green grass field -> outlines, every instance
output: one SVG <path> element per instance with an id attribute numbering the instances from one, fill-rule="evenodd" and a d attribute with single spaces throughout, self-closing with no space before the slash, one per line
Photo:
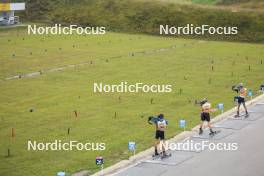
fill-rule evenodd
<path id="1" fill-rule="evenodd" d="M 147 124 L 147 117 L 163 112 L 169 121 L 167 137 L 172 137 L 180 132 L 178 121 L 182 119 L 187 119 L 187 129 L 190 129 L 199 123 L 199 106 L 194 105 L 194 100 L 208 97 L 213 106 L 220 102 L 224 103 L 226 110 L 234 106 L 232 99 L 235 94 L 231 90 L 232 85 L 243 81 L 246 87 L 254 90 L 255 94 L 263 82 L 263 75 L 264 67 L 261 63 L 264 53 L 264 45 L 256 44 L 190 40 L 153 36 L 111 33 L 99 36 L 29 36 L 22 30 L 0 31 L 0 101 L 0 176 L 19 176 L 52 175 L 61 170 L 71 173 L 84 169 L 94 173 L 99 169 L 95 164 L 95 156 L 100 155 L 105 156 L 105 167 L 113 164 L 132 155 L 127 150 L 127 141 L 137 141 L 138 152 L 148 148 L 153 144 L 154 127 Z M 117 84 L 124 80 L 131 84 L 141 82 L 147 84 L 173 84 L 173 93 L 93 93 L 93 82 L 100 82 L 111 84 Z M 101 152 L 93 151 L 27 151 L 27 143 L 28 139 L 44 142 L 52 142 L 57 139 L 64 141 L 75 140 L 81 142 L 105 142 L 107 150 Z M 42 75 L 36 77 L 6 80 L 7 77 L 39 71 L 43 71 Z M 81 65 L 60 71 L 46 72 L 51 69 L 72 64 L 89 63 L 91 60 L 92 64 Z M 11 128 L 15 129 L 16 136 L 11 138 Z M 79 118 L 74 117 L 74 110 L 78 110 Z M 8 148 L 11 153 L 11 157 L 6 157 Z M 71 134 L 67 134 L 67 128 L 71 128 Z M 29 108 L 34 108 L 34 112 L 29 112 Z M 178 92 L 182 88 L 182 95 Z M 149 103 L 152 98 L 154 103 Z M 116 112 L 117 117 L 113 118 Z"/>
<path id="2" fill-rule="evenodd" d="M 156 0 L 159 1 L 169 3 L 173 3 L 186 4 L 190 4 L 188 5 L 195 4 L 200 4 L 209 5 L 213 5 L 217 3 L 218 2 L 220 1 L 217 0 Z M 150 1 L 148 0 L 143 0 L 146 1 Z"/>
<path id="3" fill-rule="evenodd" d="M 235 1 L 221 0 L 156 0 L 159 1 L 167 3 L 176 3 L 181 4 L 192 5 L 205 8 L 211 8 L 231 10 L 239 10 L 252 11 L 263 12 L 264 2 L 261 0 L 240 0 Z M 149 0 L 143 0 L 146 1 L 151 1 Z"/>

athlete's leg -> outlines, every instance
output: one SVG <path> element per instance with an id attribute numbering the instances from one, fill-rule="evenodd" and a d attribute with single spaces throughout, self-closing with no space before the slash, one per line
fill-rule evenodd
<path id="1" fill-rule="evenodd" d="M 154 147 L 155 145 L 155 155 L 156 155 L 160 154 L 158 153 L 158 149 L 157 149 L 160 142 L 160 140 L 158 139 L 156 139 L 155 143 Z"/>
<path id="2" fill-rule="evenodd" d="M 160 136 L 160 141 L 162 146 L 161 147 L 161 148 L 163 155 L 166 155 L 165 150 L 166 152 L 166 148 L 165 137 L 165 131 L 161 131 Z"/>
<path id="3" fill-rule="evenodd" d="M 200 124 L 200 129 L 204 128 L 203 127 L 204 121 L 201 121 Z"/>
<path id="4" fill-rule="evenodd" d="M 201 121 L 200 123 L 199 134 L 202 134 L 203 132 L 203 127 L 204 121 Z"/>
<path id="5" fill-rule="evenodd" d="M 241 104 L 239 101 L 237 109 L 237 117 L 239 117 L 240 106 Z"/>
<path id="6" fill-rule="evenodd" d="M 163 139 L 160 141 L 162 146 L 162 151 L 164 155 L 165 153 L 165 147 L 166 143 L 165 145 L 165 140 Z"/>
<path id="7" fill-rule="evenodd" d="M 157 149 L 160 142 L 160 139 L 159 132 L 160 131 L 156 130 L 155 137 L 156 141 L 155 139 L 154 149 L 155 147 L 155 155 L 158 155 L 158 149 Z"/>
<path id="8" fill-rule="evenodd" d="M 210 121 L 208 121 L 208 128 L 211 129 L 212 129 L 212 125 Z"/>
<path id="9" fill-rule="evenodd" d="M 243 106 L 245 110 L 246 114 L 248 114 L 247 108 L 244 100 L 243 105 Z"/>
<path id="10" fill-rule="evenodd" d="M 212 129 L 212 125 L 210 119 L 210 114 L 208 114 L 208 117 L 206 119 L 208 127 L 210 131 L 210 135 L 215 133 L 214 132 Z"/>
<path id="11" fill-rule="evenodd" d="M 161 142 L 162 148 L 161 146 L 162 150 L 162 153 L 163 157 L 169 156 L 168 155 L 166 151 L 167 147 L 165 139 L 166 138 L 162 139 L 161 138 Z"/>
<path id="12" fill-rule="evenodd" d="M 210 134 L 214 134 L 214 132 L 212 128 L 212 125 L 210 121 L 208 121 L 208 127 L 210 131 Z"/>
<path id="13" fill-rule="evenodd" d="M 214 130 L 213 132 L 212 127 L 210 116 L 210 113 L 206 113 L 205 116 L 205 120 L 207 121 L 207 125 L 210 131 L 210 135 L 215 133 L 214 132 Z"/>

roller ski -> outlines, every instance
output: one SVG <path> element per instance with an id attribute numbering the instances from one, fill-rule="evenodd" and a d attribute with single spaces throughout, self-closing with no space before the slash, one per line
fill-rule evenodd
<path id="1" fill-rule="evenodd" d="M 168 121 L 164 119 L 164 115 L 163 114 L 159 114 L 158 117 L 149 117 L 148 122 L 151 124 L 155 124 L 156 131 L 155 134 L 155 144 L 154 149 L 155 147 L 155 152 L 153 156 L 151 157 L 154 159 L 158 158 L 162 159 L 171 156 L 171 154 L 167 154 L 165 147 L 165 146 L 162 145 L 160 151 L 163 151 L 159 153 L 157 147 L 158 149 L 158 145 L 162 142 L 163 144 L 165 140 L 165 134 L 166 126 L 168 125 Z"/>
<path id="2" fill-rule="evenodd" d="M 243 116 L 246 118 L 250 117 L 249 116 L 249 113 L 244 114 L 246 115 L 242 115 L 237 114 L 233 117 L 236 118 L 241 118 Z"/>
<path id="3" fill-rule="evenodd" d="M 219 130 L 215 131 L 211 130 L 209 134 L 210 137 L 214 136 L 222 131 Z"/>
<path id="4" fill-rule="evenodd" d="M 214 131 L 212 129 L 210 114 L 212 112 L 214 112 L 218 109 L 213 109 L 212 110 L 211 105 L 207 100 L 207 98 L 205 98 L 203 102 L 203 104 L 201 104 L 202 108 L 201 106 L 202 110 L 201 114 L 200 118 L 201 116 L 201 121 L 199 131 L 199 135 L 202 135 L 203 133 L 203 126 L 204 122 L 207 122 L 207 125 L 210 130 L 210 135 L 215 135 Z"/>
<path id="5" fill-rule="evenodd" d="M 235 116 L 234 114 L 234 118 L 240 118 L 240 115 L 236 114 Z"/>
<path id="6" fill-rule="evenodd" d="M 162 153 L 156 153 L 152 155 L 152 159 L 156 159 L 160 157 Z"/>
<path id="7" fill-rule="evenodd" d="M 237 113 L 234 117 L 234 118 L 238 118 L 240 117 L 239 113 L 240 115 L 240 107 L 242 104 L 244 108 L 246 113 L 245 115 L 242 115 L 246 118 L 250 117 L 249 116 L 246 105 L 245 101 L 246 103 L 247 90 L 248 89 L 243 86 L 243 83 L 238 84 L 240 85 L 235 86 L 234 85 L 232 89 L 238 93 L 239 95 L 235 97 L 237 101 L 238 105 L 237 109 Z"/>
<path id="8" fill-rule="evenodd" d="M 162 152 L 160 153 L 156 153 L 152 155 L 152 159 L 157 159 L 158 158 L 163 159 L 167 158 L 171 156 L 171 153 L 166 153 Z"/>
<path id="9" fill-rule="evenodd" d="M 166 153 L 161 155 L 161 159 L 165 159 L 166 158 L 171 157 L 171 153 Z"/>

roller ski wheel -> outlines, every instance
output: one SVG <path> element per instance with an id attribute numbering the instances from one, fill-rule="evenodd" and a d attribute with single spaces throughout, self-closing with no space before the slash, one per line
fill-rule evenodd
<path id="1" fill-rule="evenodd" d="M 209 133 L 209 136 L 213 136 L 221 132 L 220 131 L 220 130 L 216 131 L 213 131 Z"/>
<path id="2" fill-rule="evenodd" d="M 245 118 L 248 118 L 249 116 L 248 112 L 246 115 L 245 113 Z"/>

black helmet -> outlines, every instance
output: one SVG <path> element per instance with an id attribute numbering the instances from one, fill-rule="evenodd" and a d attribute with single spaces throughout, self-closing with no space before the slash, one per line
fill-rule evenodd
<path id="1" fill-rule="evenodd" d="M 164 117 L 164 115 L 163 114 L 159 114 L 158 117 L 159 119 L 163 119 Z"/>

